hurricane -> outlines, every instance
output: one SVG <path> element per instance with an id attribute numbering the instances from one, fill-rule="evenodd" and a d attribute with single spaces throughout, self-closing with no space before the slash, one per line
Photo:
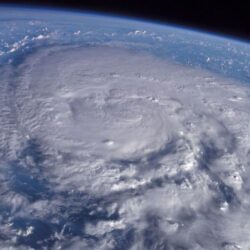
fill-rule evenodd
<path id="1" fill-rule="evenodd" d="M 249 249 L 250 212 L 250 164 L 250 111 L 249 67 L 250 51 L 249 44 L 184 29 L 115 17 L 74 13 L 59 11 L 0 7 L 0 181 L 0 249 L 132 249 L 167 249 L 171 250 L 184 249 L 219 249 L 228 250 Z"/>

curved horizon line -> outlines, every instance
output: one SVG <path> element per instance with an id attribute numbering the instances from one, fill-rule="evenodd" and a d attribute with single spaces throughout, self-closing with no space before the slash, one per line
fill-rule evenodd
<path id="1" fill-rule="evenodd" d="M 250 37 L 249 39 L 227 34 L 226 33 L 207 30 L 189 25 L 182 24 L 175 22 L 171 22 L 156 20 L 152 18 L 148 18 L 138 17 L 134 15 L 126 14 L 128 15 L 122 14 L 118 14 L 111 11 L 99 11 L 101 10 L 96 11 L 91 9 L 86 8 L 82 8 L 72 7 L 68 8 L 60 6 L 56 7 L 56 6 L 43 5 L 35 4 L 20 4 L 10 3 L 4 4 L 6 3 L 1 3 L 0 8 L 17 8 L 27 10 L 33 10 L 35 9 L 39 11 L 50 11 L 63 12 L 68 14 L 72 13 L 82 15 L 88 15 L 105 17 L 122 19 L 123 20 L 135 21 L 149 24 L 187 31 L 187 30 L 196 33 L 202 34 L 220 39 L 225 40 L 230 40 L 236 43 L 241 43 L 250 46 Z"/>

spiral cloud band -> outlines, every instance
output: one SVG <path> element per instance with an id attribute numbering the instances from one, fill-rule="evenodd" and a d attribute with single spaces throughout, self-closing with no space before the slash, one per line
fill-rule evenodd
<path id="1" fill-rule="evenodd" d="M 146 53 L 114 46 L 70 46 L 64 45 L 37 50 L 16 67 L 8 65 L 1 69 L 0 114 L 0 152 L 3 166 L 0 173 L 1 199 L 0 236 L 2 249 L 17 242 L 25 246 L 56 248 L 87 249 L 245 249 L 250 248 L 249 233 L 250 229 L 249 210 L 249 156 L 250 92 L 247 86 L 198 68 L 189 68 L 173 62 L 160 59 Z"/>

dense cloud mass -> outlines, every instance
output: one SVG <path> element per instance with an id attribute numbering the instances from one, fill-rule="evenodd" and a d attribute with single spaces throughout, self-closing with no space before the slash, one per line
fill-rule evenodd
<path id="1" fill-rule="evenodd" d="M 38 50 L 17 67 L 7 66 L 2 69 L 0 100 L 1 117 L 0 148 L 2 162 L 1 175 L 1 217 L 0 230 L 1 248 L 16 245 L 37 248 L 45 247 L 79 249 L 245 249 L 250 248 L 249 233 L 250 228 L 249 211 L 249 146 L 250 103 L 248 87 L 200 69 L 194 69 L 158 59 L 148 54 L 126 49 L 103 46 L 76 47 L 62 46 Z"/>

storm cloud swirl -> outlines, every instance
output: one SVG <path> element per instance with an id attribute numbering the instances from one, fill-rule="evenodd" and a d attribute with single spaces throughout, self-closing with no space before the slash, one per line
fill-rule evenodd
<path id="1" fill-rule="evenodd" d="M 250 249 L 250 216 L 249 181 L 250 139 L 249 135 L 250 113 L 249 87 L 201 69 L 186 67 L 130 49 L 108 46 L 53 46 L 35 51 L 18 66 L 7 65 L 1 68 L 0 103 L 0 144 L 1 166 L 0 242 L 1 249 L 11 247 L 21 249 L 124 249 Z"/>

